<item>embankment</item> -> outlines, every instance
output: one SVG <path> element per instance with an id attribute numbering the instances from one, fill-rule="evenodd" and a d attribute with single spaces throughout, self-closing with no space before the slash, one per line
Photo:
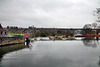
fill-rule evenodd
<path id="1" fill-rule="evenodd" d="M 18 37 L 0 37 L 0 46 L 13 44 L 19 44 L 25 42 L 25 41 L 24 37 L 20 36 Z"/>

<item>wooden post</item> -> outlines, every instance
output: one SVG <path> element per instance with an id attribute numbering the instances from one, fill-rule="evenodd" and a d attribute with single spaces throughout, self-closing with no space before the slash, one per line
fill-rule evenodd
<path id="1" fill-rule="evenodd" d="M 96 35 L 100 34 L 99 33 L 99 29 L 96 30 Z M 98 36 L 97 38 L 96 36 L 96 40 L 99 40 Z"/>

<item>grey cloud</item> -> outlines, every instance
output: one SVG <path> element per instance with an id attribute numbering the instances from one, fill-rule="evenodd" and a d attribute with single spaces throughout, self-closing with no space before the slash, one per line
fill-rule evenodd
<path id="1" fill-rule="evenodd" d="M 99 0 L 76 0 L 78 1 L 74 0 L 0 0 L 0 24 L 1 22 L 4 26 L 13 25 L 14 25 L 22 27 L 27 27 L 31 25 L 35 25 L 37 27 L 84 27 L 82 26 L 88 23 L 93 23 L 95 20 L 93 16 L 92 17 L 93 10 L 95 10 L 97 6 L 97 1 Z"/>

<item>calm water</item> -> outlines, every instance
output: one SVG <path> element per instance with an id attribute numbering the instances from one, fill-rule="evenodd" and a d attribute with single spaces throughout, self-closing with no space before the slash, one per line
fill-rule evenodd
<path id="1" fill-rule="evenodd" d="M 0 48 L 0 67 L 100 67 L 100 56 L 99 58 L 100 54 L 100 41 L 92 40 L 77 41 L 73 40 L 75 41 L 43 41 L 31 42 L 29 46 L 24 46 L 23 44 L 19 45 L 16 46 L 16 45 L 1 47 Z"/>

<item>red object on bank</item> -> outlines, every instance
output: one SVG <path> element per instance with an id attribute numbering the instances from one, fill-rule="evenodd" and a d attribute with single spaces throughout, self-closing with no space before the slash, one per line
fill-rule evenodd
<path id="1" fill-rule="evenodd" d="M 24 35 L 26 38 L 29 37 L 29 34 L 24 34 Z"/>

